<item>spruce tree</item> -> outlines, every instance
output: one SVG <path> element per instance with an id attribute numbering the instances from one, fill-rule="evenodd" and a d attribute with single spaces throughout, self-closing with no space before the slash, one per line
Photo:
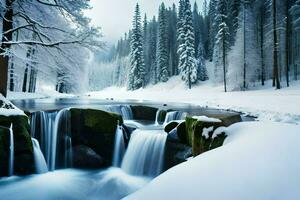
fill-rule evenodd
<path id="1" fill-rule="evenodd" d="M 228 15 L 227 8 L 227 1 L 225 0 L 219 0 L 218 3 L 216 13 L 215 22 L 217 26 L 217 33 L 215 45 L 214 50 L 215 77 L 216 79 L 220 78 L 220 67 L 222 67 L 223 75 L 224 89 L 226 93 L 227 91 L 226 75 L 227 71 L 227 54 L 229 50 L 229 40 L 230 42 L 229 33 L 229 29 L 227 23 L 227 18 L 228 20 L 227 13 Z"/>
<path id="2" fill-rule="evenodd" d="M 145 86 L 145 66 L 144 62 L 143 43 L 143 36 L 142 32 L 141 19 L 139 5 L 137 4 L 135 9 L 135 13 L 133 23 L 130 48 L 130 63 L 129 80 L 128 89 L 131 90 L 135 90 L 141 88 Z"/>
<path id="3" fill-rule="evenodd" d="M 159 9 L 158 26 L 158 46 L 157 59 L 158 81 L 164 82 L 168 81 L 169 77 L 168 64 L 168 53 L 167 49 L 168 45 L 167 23 L 166 9 L 164 3 L 162 3 Z"/>
<path id="4" fill-rule="evenodd" d="M 195 40 L 193 22 L 191 7 L 190 1 L 188 0 L 184 0 L 183 3 L 182 23 L 182 27 L 177 27 L 182 30 L 181 31 L 177 31 L 183 35 L 180 37 L 184 39 L 178 48 L 179 60 L 179 68 L 182 79 L 188 86 L 190 90 L 193 84 L 197 83 L 197 71 L 195 59 Z"/>
<path id="5" fill-rule="evenodd" d="M 200 42 L 198 48 L 197 60 L 196 62 L 198 74 L 198 80 L 203 81 L 205 81 L 209 79 L 207 70 L 204 55 L 205 54 L 202 42 Z"/>

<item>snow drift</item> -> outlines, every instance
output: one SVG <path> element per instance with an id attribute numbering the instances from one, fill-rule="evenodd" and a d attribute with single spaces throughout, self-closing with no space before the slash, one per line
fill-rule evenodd
<path id="1" fill-rule="evenodd" d="M 226 140 L 224 146 L 201 155 L 169 170 L 155 179 L 146 187 L 124 199 L 125 200 L 163 200 L 167 199 L 180 200 L 196 200 L 200 199 L 211 200 L 236 200 L 264 200 L 268 199 L 277 200 L 287 199 L 292 200 L 300 199 L 300 191 L 298 187 L 300 183 L 300 162 L 299 158 L 300 144 L 300 136 L 299 134 L 300 126 L 294 125 L 274 123 L 245 122 L 236 124 L 226 129 L 226 131 L 229 136 Z"/>

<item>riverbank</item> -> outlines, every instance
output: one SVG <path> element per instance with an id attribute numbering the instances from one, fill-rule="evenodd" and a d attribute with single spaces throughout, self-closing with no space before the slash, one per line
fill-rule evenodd
<path id="1" fill-rule="evenodd" d="M 161 83 L 138 90 L 134 91 L 127 91 L 126 88 L 114 87 L 107 88 L 101 91 L 91 92 L 87 94 L 91 98 L 113 98 L 118 100 L 127 99 L 149 100 L 169 103 L 174 102 L 188 103 L 220 109 L 228 109 L 244 113 L 256 117 L 261 121 L 268 121 L 300 124 L 300 106 L 297 106 L 300 101 L 300 82 L 292 82 L 290 88 L 283 88 L 280 90 L 276 90 L 271 86 L 271 82 L 267 82 L 265 86 L 258 86 L 248 91 L 240 91 L 224 93 L 222 86 L 215 86 L 214 84 L 207 82 L 201 84 L 188 91 L 186 87 L 182 82 L 178 76 L 170 79 L 167 83 Z"/>

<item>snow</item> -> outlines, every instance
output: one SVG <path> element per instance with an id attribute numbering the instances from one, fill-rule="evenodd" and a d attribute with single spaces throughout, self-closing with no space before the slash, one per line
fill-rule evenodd
<path id="1" fill-rule="evenodd" d="M 12 116 L 21 115 L 25 115 L 25 113 L 16 107 L 10 102 L 6 99 L 0 94 L 0 115 L 3 116 Z M 8 107 L 4 107 L 4 105 L 7 106 Z M 3 102 L 4 104 L 3 106 L 2 104 Z"/>
<path id="2" fill-rule="evenodd" d="M 300 144 L 299 125 L 270 122 L 244 122 L 233 125 L 226 129 L 226 133 L 229 135 L 225 141 L 224 146 L 198 156 L 167 171 L 155 179 L 142 189 L 135 193 L 123 199 L 126 200 L 163 200 L 168 199 L 181 200 L 185 199 L 194 200 L 202 199 L 211 200 L 226 200 L 230 199 L 235 200 L 264 200 L 268 199 L 277 200 L 286 199 L 293 200 L 300 199 L 300 192 L 299 188 L 300 180 L 300 162 L 299 158 Z"/>
<path id="3" fill-rule="evenodd" d="M 196 119 L 199 121 L 206 122 L 211 122 L 219 123 L 223 122 L 219 119 L 215 118 L 210 118 L 206 116 L 194 116 L 191 118 Z"/>
<path id="4" fill-rule="evenodd" d="M 76 97 L 76 95 L 70 94 L 66 94 L 58 93 L 57 91 L 53 90 L 42 90 L 35 93 L 13 92 L 8 92 L 7 97 L 9 100 L 28 99 L 34 99 L 51 98 L 63 98 Z"/>
<path id="5" fill-rule="evenodd" d="M 91 97 L 89 98 L 103 98 L 126 99 L 131 98 L 129 99 L 147 100 L 158 101 L 166 103 L 178 102 L 187 103 L 221 109 L 228 109 L 240 112 L 257 117 L 261 121 L 270 121 L 292 123 L 300 124 L 300 106 L 296 106 L 300 103 L 300 83 L 299 81 L 291 83 L 291 87 L 277 90 L 271 87 L 271 82 L 266 82 L 266 86 L 263 87 L 258 84 L 251 89 L 251 85 L 249 91 L 237 91 L 225 93 L 222 85 L 216 85 L 208 81 L 200 83 L 189 91 L 179 76 L 176 77 L 172 77 L 168 82 L 149 86 L 144 89 L 140 89 L 135 91 L 127 91 L 125 87 L 110 87 L 101 91 L 88 93 Z"/>
<path id="6" fill-rule="evenodd" d="M 212 126 L 208 128 L 204 128 L 202 133 L 202 137 L 203 135 L 207 140 L 209 138 L 209 134 L 212 130 L 213 132 L 214 127 Z"/>

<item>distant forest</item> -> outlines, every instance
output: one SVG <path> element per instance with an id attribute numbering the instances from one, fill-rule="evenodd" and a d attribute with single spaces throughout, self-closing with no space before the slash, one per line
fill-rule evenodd
<path id="1" fill-rule="evenodd" d="M 270 79 L 274 87 L 278 89 L 289 86 L 290 82 L 299 79 L 300 57 L 300 0 L 215 0 L 205 1 L 200 11 L 196 2 L 192 7 L 190 0 L 180 0 L 179 4 L 167 8 L 163 2 L 158 9 L 158 15 L 150 18 L 146 15 L 141 16 L 139 5 L 136 5 L 132 27 L 118 42 L 110 51 L 109 58 L 104 69 L 99 69 L 107 77 L 98 81 L 105 81 L 107 85 L 126 86 L 130 91 L 150 85 L 168 81 L 172 76 L 180 76 L 189 88 L 209 79 L 217 84 L 224 84 L 224 91 L 241 90 L 246 90 L 250 87 L 266 84 Z M 91 79 L 97 84 L 97 74 L 94 70 Z"/>

